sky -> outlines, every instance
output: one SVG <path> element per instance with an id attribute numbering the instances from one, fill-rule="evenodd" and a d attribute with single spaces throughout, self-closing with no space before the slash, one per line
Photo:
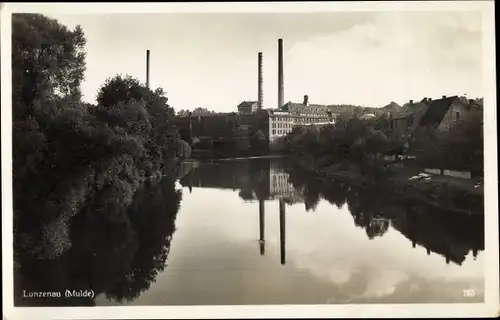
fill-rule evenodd
<path id="1" fill-rule="evenodd" d="M 176 110 L 202 107 L 219 112 L 235 111 L 238 104 L 245 100 L 257 100 L 257 52 L 263 52 L 264 108 L 276 108 L 278 99 L 277 68 L 277 41 L 282 37 L 284 44 L 284 101 L 301 102 L 306 93 L 311 104 L 350 104 L 381 108 L 392 101 L 402 104 L 411 99 L 419 100 L 425 97 L 439 98 L 443 95 L 466 95 L 473 98 L 482 96 L 482 49 L 481 14 L 477 12 L 376 12 L 274 13 L 214 13 L 63 15 L 50 15 L 70 28 L 81 25 L 87 38 L 87 68 L 82 89 L 85 101 L 95 102 L 96 93 L 105 80 L 118 74 L 134 76 L 145 83 L 146 73 L 146 49 L 151 50 L 151 65 L 150 82 L 152 88 L 161 87 L 166 91 L 170 103 Z"/>

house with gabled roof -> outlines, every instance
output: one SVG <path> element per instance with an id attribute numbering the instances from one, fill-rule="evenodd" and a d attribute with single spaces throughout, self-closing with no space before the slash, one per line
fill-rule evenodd
<path id="1" fill-rule="evenodd" d="M 434 100 L 430 98 L 424 98 L 421 102 L 414 103 L 413 100 L 403 106 L 403 112 L 397 116 L 391 117 L 391 128 L 394 134 L 402 134 L 410 132 L 420 127 L 430 127 L 441 131 L 448 130 L 456 123 L 465 117 L 469 109 L 467 104 L 457 96 L 448 97 L 444 96 L 440 99 Z"/>
<path id="2" fill-rule="evenodd" d="M 461 99 L 456 96 L 441 99 L 448 101 L 444 103 L 438 103 L 433 106 L 433 110 L 429 109 L 426 115 L 426 119 L 423 119 L 423 125 L 433 125 L 437 130 L 444 131 L 449 130 L 458 122 L 468 116 L 469 104 L 465 102 Z"/>
<path id="3" fill-rule="evenodd" d="M 251 113 L 255 112 L 259 110 L 259 102 L 257 101 L 242 101 L 237 107 L 238 112 L 241 113 Z"/>

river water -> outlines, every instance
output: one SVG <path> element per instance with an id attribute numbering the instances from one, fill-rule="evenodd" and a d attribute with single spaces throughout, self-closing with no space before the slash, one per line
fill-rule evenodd
<path id="1" fill-rule="evenodd" d="M 182 192 L 182 200 L 171 231 L 164 238 L 163 258 L 155 265 L 148 260 L 157 255 L 137 254 L 140 265 L 148 265 L 147 285 L 136 289 L 133 281 L 123 280 L 98 286 L 94 301 L 88 305 L 215 305 L 260 304 L 428 303 L 475 302 L 484 300 L 484 231 L 482 215 L 467 215 L 444 211 L 418 202 L 392 197 L 389 191 L 361 189 L 344 183 L 325 183 L 318 181 L 295 169 L 284 159 L 254 159 L 248 160 L 215 162 L 203 164 L 181 177 L 175 184 Z M 109 272 L 102 264 L 88 264 L 85 275 L 95 280 L 84 282 L 91 287 L 101 283 L 99 272 Z M 152 209 L 147 206 L 158 200 L 149 200 L 137 211 L 164 210 L 158 203 Z M 136 291 L 129 299 L 116 298 L 126 290 Z M 465 297 L 464 290 L 474 293 Z"/>

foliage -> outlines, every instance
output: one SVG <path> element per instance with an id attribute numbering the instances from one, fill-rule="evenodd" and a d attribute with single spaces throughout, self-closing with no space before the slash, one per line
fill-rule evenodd
<path id="1" fill-rule="evenodd" d="M 182 109 L 178 111 L 176 115 L 180 117 L 188 117 L 191 112 L 192 117 L 193 116 L 199 116 L 212 115 L 217 113 L 215 111 L 211 111 L 206 108 L 201 107 L 197 107 L 192 111 Z"/>
<path id="2" fill-rule="evenodd" d="M 287 147 L 290 153 L 303 158 L 318 159 L 327 156 L 330 161 L 323 163 L 323 167 L 337 160 L 350 159 L 362 160 L 365 154 L 374 154 L 383 152 L 389 148 L 389 140 L 383 132 L 372 128 L 372 122 L 367 120 L 352 119 L 344 122 L 338 122 L 334 125 L 323 126 L 319 129 L 316 127 L 298 127 L 294 128 L 287 138 Z"/>
<path id="3" fill-rule="evenodd" d="M 295 127 L 287 137 L 287 150 L 293 155 L 312 168 L 325 167 L 336 161 L 350 160 L 360 164 L 366 164 L 377 167 L 379 156 L 383 155 L 400 154 L 405 152 L 405 145 L 409 141 L 409 153 L 418 157 L 419 164 L 426 167 L 434 167 L 446 169 L 471 170 L 477 174 L 481 175 L 483 170 L 482 99 L 471 100 L 463 119 L 457 123 L 448 131 L 438 131 L 432 128 L 418 128 L 413 132 L 410 139 L 393 136 L 390 132 L 389 120 L 383 115 L 371 120 L 362 120 L 356 117 L 348 119 L 340 119 L 334 124 L 320 128 Z"/>
<path id="4" fill-rule="evenodd" d="M 14 14 L 12 18 L 12 52 L 13 94 L 14 116 L 21 115 L 29 111 L 34 101 L 56 95 L 60 97 L 71 97 L 77 100 L 80 96 L 80 84 L 83 80 L 85 68 L 85 56 L 84 47 L 86 43 L 82 29 L 78 25 L 73 32 L 56 21 L 39 14 Z"/>
<path id="5" fill-rule="evenodd" d="M 267 150 L 268 152 L 268 145 L 266 139 L 266 137 L 262 130 L 257 130 L 251 135 L 250 142 L 250 147 L 253 155 L 254 154 L 262 154 L 266 153 Z"/>
<path id="6" fill-rule="evenodd" d="M 107 222 L 118 227 L 126 220 L 126 210 L 141 182 L 155 175 L 169 166 L 177 158 L 181 145 L 178 132 L 172 121 L 174 114 L 162 89 L 151 90 L 132 77 L 119 75 L 107 80 L 98 92 L 97 105 L 81 102 L 80 86 L 85 68 L 85 38 L 80 26 L 71 31 L 57 21 L 37 14 L 15 14 L 13 18 L 12 70 L 13 76 L 13 146 L 14 226 L 17 251 L 27 256 L 52 257 L 56 250 L 60 255 L 64 251 L 55 248 L 70 248 L 69 237 L 59 237 L 54 234 L 65 234 L 72 218 L 93 203 L 101 203 L 99 210 L 89 213 L 96 215 L 104 215 Z"/>
<path id="7" fill-rule="evenodd" d="M 482 175 L 484 159 L 483 158 L 483 114 L 481 108 L 473 108 L 467 112 L 466 116 L 448 131 L 439 131 L 429 128 L 417 130 L 413 135 L 410 151 L 415 152 L 419 157 L 419 162 L 424 166 L 444 169 L 471 170 L 475 174 Z"/>
<path id="8" fill-rule="evenodd" d="M 42 107 L 47 100 L 57 98 L 61 100 L 66 99 L 78 100 L 80 96 L 80 84 L 83 79 L 85 67 L 85 57 L 84 46 L 86 41 L 81 28 L 77 26 L 72 32 L 54 20 L 38 14 L 13 14 L 12 19 L 12 73 L 13 157 L 14 196 L 23 191 L 25 187 L 32 185 L 37 172 L 46 165 L 44 161 L 45 155 L 51 144 L 42 127 L 35 111 L 36 107 Z M 27 194 L 32 190 L 26 190 Z"/>

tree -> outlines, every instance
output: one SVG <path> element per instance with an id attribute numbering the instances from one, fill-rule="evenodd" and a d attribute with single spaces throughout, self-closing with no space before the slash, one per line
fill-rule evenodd
<path id="1" fill-rule="evenodd" d="M 176 115 L 179 117 L 185 117 L 189 116 L 189 112 L 191 111 L 182 109 L 178 111 Z"/>
<path id="2" fill-rule="evenodd" d="M 192 111 L 192 115 L 195 116 L 200 116 L 213 114 L 214 112 L 209 110 L 206 108 L 201 107 L 197 107 Z"/>
<path id="3" fill-rule="evenodd" d="M 363 114 L 364 110 L 364 109 L 365 108 L 357 106 L 359 107 L 355 107 L 353 111 L 353 118 L 357 119 Z"/>
<path id="4" fill-rule="evenodd" d="M 52 143 L 46 132 L 46 124 L 41 123 L 40 111 L 46 114 L 47 105 L 55 106 L 55 100 L 65 100 L 80 101 L 80 84 L 83 79 L 85 67 L 85 55 L 84 48 L 86 41 L 82 30 L 78 25 L 73 32 L 57 21 L 38 14 L 12 14 L 12 101 L 13 129 L 13 164 L 14 204 L 17 208 L 24 203 L 24 197 L 35 199 L 34 193 L 41 193 L 35 181 L 41 171 L 47 170 L 47 154 L 50 150 Z"/>
<path id="5" fill-rule="evenodd" d="M 162 89 L 151 90 L 131 77 L 117 76 L 108 80 L 99 90 L 97 106 L 80 102 L 80 85 L 85 67 L 84 38 L 81 28 L 70 31 L 55 20 L 39 15 L 24 14 L 13 16 L 13 138 L 14 226 L 15 238 L 28 240 L 15 243 L 16 247 L 35 256 L 52 257 L 71 247 L 68 237 L 68 224 L 74 215 L 83 211 L 92 203 L 103 202 L 103 210 L 92 211 L 88 214 L 104 215 L 109 223 L 115 227 L 126 220 L 125 211 L 140 183 L 141 179 L 155 175 L 161 170 L 169 170 L 180 149 L 177 130 L 173 123 L 174 111 L 168 104 L 168 100 Z"/>
<path id="6" fill-rule="evenodd" d="M 144 140 L 144 146 L 146 150 L 145 157 L 150 165 L 152 170 L 159 169 L 177 154 L 179 146 L 178 141 L 179 137 L 179 133 L 173 121 L 175 113 L 172 107 L 168 105 L 168 99 L 161 88 L 152 91 L 136 79 L 129 76 L 124 76 L 118 75 L 107 80 L 100 89 L 97 97 L 97 101 L 102 114 L 107 114 L 106 119 L 115 125 L 121 123 L 121 125 L 131 126 L 132 122 L 141 118 L 142 123 L 135 122 L 143 132 L 149 132 L 148 138 Z M 135 111 L 126 107 L 131 103 L 140 108 Z"/>
<path id="7" fill-rule="evenodd" d="M 12 62 L 13 84 L 13 97 L 14 115 L 19 115 L 28 112 L 34 101 L 53 96 L 65 97 L 80 98 L 80 85 L 84 77 L 85 65 L 85 53 L 84 49 L 86 42 L 82 29 L 78 25 L 73 32 L 55 20 L 39 14 L 13 14 L 12 19 Z"/>
<path id="8" fill-rule="evenodd" d="M 266 138 L 264 134 L 261 130 L 257 130 L 252 134 L 250 142 L 251 150 L 252 148 L 254 152 L 259 153 L 263 152 L 267 149 Z"/>

